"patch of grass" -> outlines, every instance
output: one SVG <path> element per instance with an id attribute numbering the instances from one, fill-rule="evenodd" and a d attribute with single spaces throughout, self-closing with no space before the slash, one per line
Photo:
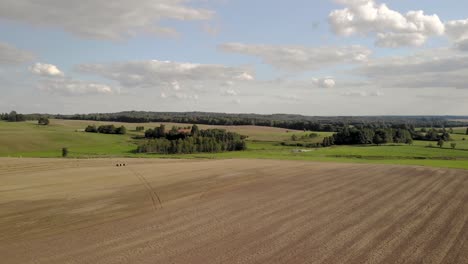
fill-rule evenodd
<path id="1" fill-rule="evenodd" d="M 145 129 L 158 126 L 160 123 L 140 124 L 134 124 L 112 123 L 116 125 L 125 125 L 129 133 L 125 135 L 109 135 L 78 132 L 91 124 L 110 124 L 109 122 L 51 120 L 51 126 L 40 126 L 33 122 L 12 123 L 0 122 L 0 156 L 25 157 L 61 157 L 61 147 L 66 147 L 70 150 L 69 157 L 79 158 L 88 157 L 142 157 L 165 158 L 183 158 L 226 159 L 235 158 L 258 159 L 305 160 L 315 161 L 414 165 L 468 169 L 468 141 L 462 141 L 464 135 L 452 134 L 453 141 L 446 142 L 443 149 L 435 146 L 437 142 L 417 141 L 412 145 L 357 146 L 337 146 L 326 148 L 308 149 L 308 152 L 296 153 L 292 151 L 306 148 L 298 147 L 282 146 L 280 143 L 291 138 L 293 134 L 300 136 L 311 132 L 289 131 L 282 129 L 250 126 L 236 127 L 221 127 L 248 136 L 248 150 L 240 152 L 208 153 L 177 155 L 137 154 L 133 152 L 136 148 L 138 141 L 132 138 L 144 134 L 133 130 L 138 126 L 145 126 Z M 317 132 L 320 136 L 314 139 L 321 143 L 324 136 L 329 136 L 333 133 Z M 166 124 L 167 127 L 176 126 L 189 126 L 185 124 L 172 124 Z M 450 143 L 457 143 L 456 149 L 451 149 Z M 201 126 L 202 129 L 215 127 L 213 126 Z M 431 142 L 434 147 L 427 147 Z"/>
<path id="2" fill-rule="evenodd" d="M 16 157 L 20 156 L 29 157 L 60 157 L 62 147 L 67 147 L 70 151 L 69 156 L 71 157 L 120 155 L 135 149 L 135 144 L 130 135 L 120 136 L 122 135 L 109 135 L 77 132 L 76 128 L 64 126 L 60 124 L 52 124 L 48 126 L 40 126 L 32 122 L 10 123 L 4 122 L 0 122 L 0 156 L 12 156 Z"/>

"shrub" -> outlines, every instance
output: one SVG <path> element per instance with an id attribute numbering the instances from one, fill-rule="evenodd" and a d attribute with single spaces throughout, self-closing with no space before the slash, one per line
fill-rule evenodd
<path id="1" fill-rule="evenodd" d="M 67 157 L 69 152 L 68 150 L 69 149 L 65 147 L 63 148 L 62 149 L 62 157 Z"/>
<path id="2" fill-rule="evenodd" d="M 85 132 L 92 133 L 97 133 L 98 131 L 95 125 L 88 125 L 85 130 Z"/>
<path id="3" fill-rule="evenodd" d="M 50 122 L 48 118 L 44 117 L 40 117 L 38 121 L 38 124 L 41 125 L 49 125 Z"/>
<path id="4" fill-rule="evenodd" d="M 99 126 L 97 129 L 95 125 L 90 125 L 86 127 L 85 132 L 93 133 L 112 134 L 122 134 L 120 135 L 126 134 L 127 131 L 125 127 L 123 126 L 117 127 L 117 128 L 113 125 L 105 125 Z"/>

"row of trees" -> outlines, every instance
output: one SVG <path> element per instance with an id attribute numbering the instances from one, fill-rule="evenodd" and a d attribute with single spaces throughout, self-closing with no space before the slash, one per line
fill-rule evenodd
<path id="1" fill-rule="evenodd" d="M 443 129 L 435 130 L 437 129 L 430 129 L 425 131 L 425 133 L 421 131 L 422 132 L 417 132 L 413 131 L 412 135 L 413 139 L 417 140 L 436 141 L 442 140 L 445 141 L 449 141 L 450 139 L 450 134 L 447 130 Z"/>
<path id="2" fill-rule="evenodd" d="M 291 136 L 291 140 L 294 141 L 299 141 L 297 140 L 306 141 L 312 139 L 313 139 L 319 136 L 317 133 L 312 133 L 304 135 L 303 135 L 299 137 L 300 136 L 295 135 L 295 134 Z"/>
<path id="3" fill-rule="evenodd" d="M 149 140 L 138 147 L 137 152 L 140 153 L 176 154 L 185 154 L 205 152 L 241 151 L 246 149 L 246 145 L 245 138 L 238 133 L 228 132 L 222 129 L 217 129 L 199 130 L 197 125 L 193 125 L 190 131 L 174 127 L 170 130 L 166 132 L 164 124 L 154 129 L 150 129 L 145 132 L 145 135 Z"/>
<path id="4" fill-rule="evenodd" d="M 410 131 L 405 129 L 396 129 L 390 128 L 386 129 L 356 128 L 346 128 L 341 131 L 337 133 L 330 137 L 325 137 L 322 144 L 325 147 L 333 145 L 351 145 L 370 144 L 374 144 L 379 145 L 389 143 L 395 143 L 412 144 L 414 140 Z"/>
<path id="5" fill-rule="evenodd" d="M 112 134 L 118 134 L 123 135 L 127 133 L 126 127 L 122 126 L 118 127 L 116 127 L 113 125 L 104 125 L 97 127 L 94 125 L 90 125 L 85 128 L 85 132 L 92 133 Z"/>
<path id="6" fill-rule="evenodd" d="M 439 130 L 433 129 L 425 130 L 425 132 L 420 131 L 416 131 L 412 129 L 396 128 L 388 128 L 384 129 L 380 128 L 358 127 L 353 127 L 349 128 L 347 127 L 330 137 L 325 137 L 322 143 L 323 148 L 334 145 L 357 145 L 374 144 L 378 145 L 390 143 L 408 144 L 412 144 L 414 140 L 421 140 L 443 142 L 451 140 L 450 135 L 444 128 Z"/>
<path id="7" fill-rule="evenodd" d="M 19 122 L 26 121 L 26 116 L 22 114 L 20 114 L 15 111 L 11 111 L 10 113 L 0 113 L 0 120 L 2 120 L 12 122 Z"/>

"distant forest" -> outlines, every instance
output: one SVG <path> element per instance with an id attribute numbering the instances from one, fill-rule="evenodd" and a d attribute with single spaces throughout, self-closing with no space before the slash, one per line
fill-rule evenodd
<path id="1" fill-rule="evenodd" d="M 453 127 L 466 126 L 466 123 L 453 120 L 457 119 L 466 119 L 468 122 L 468 116 L 354 116 L 356 117 L 346 116 L 327 117 L 284 114 L 263 115 L 257 114 L 235 114 L 219 113 L 197 112 L 158 112 L 128 111 L 116 113 L 101 113 L 66 115 L 34 114 L 26 114 L 22 115 L 13 111 L 11 113 L 0 114 L 0 119 L 10 121 L 38 120 L 41 117 L 76 120 L 109 121 L 133 123 L 138 123 L 157 122 L 162 123 L 167 122 L 191 124 L 222 125 L 232 126 L 247 125 L 263 126 L 299 130 L 330 132 L 338 132 L 347 127 L 363 127 L 375 129 L 379 128 L 384 129 L 404 129 L 413 130 L 419 127 L 448 128 Z"/>
<path id="2" fill-rule="evenodd" d="M 267 115 L 251 114 L 238 114 L 195 112 L 157 112 L 127 111 L 129 112 L 64 115 L 51 115 L 52 118 L 79 120 L 108 121 L 135 123 L 158 122 L 167 122 L 193 124 L 220 125 L 252 125 L 274 127 L 289 129 L 328 132 L 340 132 L 344 127 L 353 126 L 362 126 L 372 128 L 380 128 L 385 129 L 390 128 L 399 129 L 397 128 L 412 129 L 419 127 L 423 127 L 446 128 L 466 125 L 466 123 L 451 120 L 453 119 L 468 119 L 468 117 L 450 116 L 371 116 L 349 117 L 344 116 L 330 117 L 309 116 L 282 114 Z"/>

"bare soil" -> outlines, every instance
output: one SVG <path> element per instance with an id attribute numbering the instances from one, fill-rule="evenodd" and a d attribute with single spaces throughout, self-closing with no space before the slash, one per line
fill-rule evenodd
<path id="1" fill-rule="evenodd" d="M 70 160 L 48 159 L 5 159 L 0 159 L 0 263 L 253 263 L 468 263 L 468 171 L 416 167 L 261 160 L 176 160 L 120 159 Z"/>

